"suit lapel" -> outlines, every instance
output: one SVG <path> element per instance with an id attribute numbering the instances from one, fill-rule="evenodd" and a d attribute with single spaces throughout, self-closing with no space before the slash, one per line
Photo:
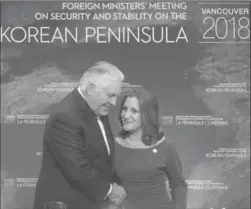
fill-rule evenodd
<path id="1" fill-rule="evenodd" d="M 82 117 L 84 121 L 88 121 L 90 131 L 91 131 L 98 137 L 94 137 L 89 143 L 95 143 L 102 151 L 109 162 L 110 162 L 110 157 L 107 150 L 104 138 L 97 120 L 95 115 L 90 108 L 87 103 L 84 99 L 79 93 L 76 88 L 73 92 L 75 100 L 78 110 L 82 116 Z M 107 123 L 107 119 L 105 117 L 101 117 L 101 119 L 103 123 L 106 134 L 106 135 L 111 152 L 112 153 L 113 148 L 112 139 L 111 139 L 109 127 L 106 125 L 108 124 L 109 126 L 109 122 Z"/>

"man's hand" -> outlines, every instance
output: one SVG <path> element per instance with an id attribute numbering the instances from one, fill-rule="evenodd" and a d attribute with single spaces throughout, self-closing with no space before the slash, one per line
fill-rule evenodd
<path id="1" fill-rule="evenodd" d="M 115 183 L 113 183 L 112 186 L 112 190 L 108 197 L 112 203 L 113 202 L 116 205 L 120 205 L 124 200 L 126 196 L 126 193 L 123 187 L 118 185 Z"/>

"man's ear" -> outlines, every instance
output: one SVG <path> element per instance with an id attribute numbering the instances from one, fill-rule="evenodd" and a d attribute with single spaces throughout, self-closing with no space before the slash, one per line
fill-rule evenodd
<path id="1" fill-rule="evenodd" d="M 93 89 L 94 91 L 96 87 L 95 84 L 94 84 L 90 82 L 90 83 L 87 84 L 85 91 L 86 91 L 86 95 L 91 95 L 93 91 Z"/>

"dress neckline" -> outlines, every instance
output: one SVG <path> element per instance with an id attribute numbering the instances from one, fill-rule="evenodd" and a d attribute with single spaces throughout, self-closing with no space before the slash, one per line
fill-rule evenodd
<path id="1" fill-rule="evenodd" d="M 122 138 L 118 137 L 116 137 L 115 140 L 119 146 L 120 144 L 120 146 L 128 149 L 137 150 L 145 150 L 155 148 L 162 144 L 166 139 L 164 135 L 156 144 L 148 147 L 132 147 L 126 146 L 122 144 L 117 140 Z"/>

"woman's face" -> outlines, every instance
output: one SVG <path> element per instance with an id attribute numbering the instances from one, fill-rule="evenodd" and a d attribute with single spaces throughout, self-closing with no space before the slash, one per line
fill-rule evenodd
<path id="1" fill-rule="evenodd" d="M 124 130 L 127 131 L 135 131 L 141 128 L 140 112 L 139 107 L 138 99 L 135 97 L 127 97 L 124 102 L 121 113 L 122 125 Z"/>

